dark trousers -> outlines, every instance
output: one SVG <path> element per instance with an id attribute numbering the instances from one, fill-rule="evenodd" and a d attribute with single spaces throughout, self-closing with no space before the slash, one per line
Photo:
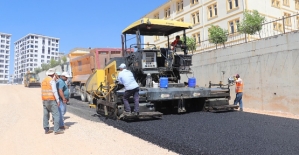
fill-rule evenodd
<path id="1" fill-rule="evenodd" d="M 128 101 L 131 95 L 132 96 L 133 94 L 134 100 L 134 104 L 135 102 L 134 108 L 134 112 L 139 112 L 139 87 L 136 88 L 131 90 L 126 90 L 124 94 L 123 99 L 125 110 L 127 112 L 131 112 L 131 109 Z"/>

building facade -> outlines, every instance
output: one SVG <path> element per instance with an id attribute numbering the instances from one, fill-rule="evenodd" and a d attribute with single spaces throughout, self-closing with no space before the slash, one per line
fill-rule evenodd
<path id="1" fill-rule="evenodd" d="M 49 63 L 51 59 L 58 60 L 59 58 L 59 38 L 51 37 L 42 35 L 34 34 L 28 34 L 14 43 L 14 52 L 15 50 L 14 57 L 14 78 L 21 82 L 24 75 L 27 71 L 34 72 L 35 68 L 42 67 L 40 66 L 44 63 Z"/>
<path id="2" fill-rule="evenodd" d="M 197 52 L 213 48 L 213 45 L 208 41 L 209 37 L 209 28 L 213 25 L 221 27 L 223 29 L 228 30 L 228 44 L 236 44 L 243 41 L 253 40 L 259 38 L 291 31 L 299 29 L 299 20 L 298 16 L 299 8 L 299 0 L 169 0 L 169 1 L 144 16 L 150 18 L 172 20 L 193 23 L 193 28 L 186 31 L 188 37 L 193 37 L 197 43 Z M 266 20 L 267 26 L 264 26 L 260 34 L 250 35 L 247 36 L 243 34 L 238 33 L 238 23 L 242 22 L 243 18 L 243 13 L 245 10 L 250 11 L 257 10 Z M 167 42 L 166 37 L 156 36 L 148 36 L 144 38 L 144 42 L 150 44 L 155 44 L 159 47 L 167 47 Z M 170 41 L 174 40 L 176 35 L 182 35 L 182 31 L 181 33 L 174 34 L 170 37 Z M 282 18 L 286 18 L 283 20 L 277 20 Z"/>
<path id="3" fill-rule="evenodd" d="M 11 34 L 3 33 L 0 32 L 0 83 L 5 83 L 9 82 L 9 73 L 10 55 L 10 50 L 11 38 Z"/>

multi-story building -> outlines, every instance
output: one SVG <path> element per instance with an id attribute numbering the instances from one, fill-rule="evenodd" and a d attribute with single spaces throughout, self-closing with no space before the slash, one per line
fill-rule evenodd
<path id="1" fill-rule="evenodd" d="M 170 0 L 149 13 L 144 16 L 150 18 L 171 20 L 191 23 L 193 24 L 193 28 L 186 31 L 188 37 L 193 37 L 197 43 L 197 52 L 202 51 L 211 47 L 209 40 L 209 28 L 213 25 L 218 26 L 224 29 L 228 30 L 228 43 L 235 44 L 244 40 L 253 40 L 264 36 L 265 37 L 272 35 L 283 33 L 299 29 L 299 20 L 298 16 L 299 8 L 299 0 Z M 252 35 L 246 35 L 238 33 L 238 23 L 242 22 L 243 18 L 243 13 L 245 10 L 250 11 L 257 10 L 261 15 L 265 17 L 267 25 L 263 26 L 263 29 L 260 34 Z M 159 47 L 167 47 L 167 41 L 165 37 L 157 36 L 148 36 L 144 38 L 144 42 L 150 44 L 155 44 Z M 169 38 L 174 40 L 175 35 L 180 35 L 183 33 L 178 33 L 173 35 Z M 285 20 L 277 20 L 283 18 Z"/>
<path id="2" fill-rule="evenodd" d="M 11 34 L 1 33 L 0 31 L 0 83 L 7 83 L 9 80 L 9 69 L 10 51 Z"/>
<path id="3" fill-rule="evenodd" d="M 59 38 L 51 37 L 42 35 L 34 34 L 29 34 L 15 42 L 14 45 L 14 51 L 15 49 L 14 58 L 14 71 L 15 79 L 21 80 L 26 72 L 29 71 L 33 72 L 35 68 L 42 67 L 40 66 L 44 63 L 49 63 L 51 59 L 58 60 L 59 56 Z"/>

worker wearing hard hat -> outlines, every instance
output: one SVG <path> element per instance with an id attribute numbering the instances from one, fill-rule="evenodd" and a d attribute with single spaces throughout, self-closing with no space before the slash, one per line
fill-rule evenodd
<path id="1" fill-rule="evenodd" d="M 139 115 L 139 86 L 136 81 L 131 71 L 126 69 L 126 66 L 123 62 L 119 67 L 120 71 L 121 71 L 118 75 L 118 80 L 119 84 L 123 84 L 125 88 L 125 92 L 123 98 L 124 105 L 125 109 L 124 114 L 129 115 L 131 114 L 131 109 L 128 101 L 131 95 L 132 96 L 133 94 L 134 100 L 134 104 L 135 102 L 134 109 L 134 115 Z"/>
<path id="2" fill-rule="evenodd" d="M 59 123 L 60 129 L 68 129 L 69 127 L 64 124 L 64 116 L 66 112 L 66 103 L 68 102 L 69 98 L 69 92 L 68 87 L 65 81 L 70 77 L 71 77 L 67 72 L 63 72 L 62 74 L 59 73 L 61 78 L 57 79 L 56 84 L 58 90 L 60 103 L 59 109 L 60 117 Z"/>
<path id="3" fill-rule="evenodd" d="M 243 88 L 244 84 L 242 79 L 241 79 L 239 74 L 236 74 L 235 78 L 236 88 L 235 86 L 236 97 L 234 101 L 234 105 L 237 105 L 239 102 L 240 111 L 243 111 L 243 103 L 242 99 L 243 93 Z"/>
<path id="4" fill-rule="evenodd" d="M 49 113 L 51 113 L 54 119 L 54 133 L 56 134 L 60 134 L 64 133 L 63 131 L 59 129 L 59 105 L 60 105 L 59 98 L 57 91 L 56 84 L 57 77 L 54 69 L 49 69 L 46 73 L 47 77 L 42 81 L 41 86 L 42 95 L 43 107 L 43 126 L 46 134 L 52 133 L 53 131 L 49 129 Z"/>

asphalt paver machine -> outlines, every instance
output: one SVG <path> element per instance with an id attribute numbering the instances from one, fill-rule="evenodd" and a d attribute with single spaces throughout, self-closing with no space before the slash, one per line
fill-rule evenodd
<path id="1" fill-rule="evenodd" d="M 225 85 L 221 83 L 215 84 L 209 83 L 209 87 L 201 87 L 197 86 L 195 80 L 190 78 L 187 82 L 181 82 L 181 75 L 186 74 L 192 74 L 192 57 L 186 45 L 186 30 L 191 29 L 191 24 L 182 22 L 159 19 L 142 18 L 130 25 L 122 31 L 122 39 L 123 57 L 112 59 L 105 68 L 105 82 L 101 83 L 97 90 L 92 92 L 94 99 L 94 104 L 98 113 L 116 118 L 125 119 L 132 119 L 144 117 L 162 117 L 162 113 L 167 112 L 185 113 L 186 112 L 206 110 L 207 111 L 225 111 L 235 109 L 239 107 L 234 105 L 229 105 L 230 93 L 229 87 L 233 81 L 229 81 L 229 83 Z M 139 115 L 123 115 L 124 106 L 122 98 L 125 91 L 121 85 L 117 83 L 117 79 L 118 67 L 121 63 L 125 63 L 128 69 L 132 71 L 136 80 L 140 86 L 140 111 Z M 154 44 L 146 44 L 142 43 L 142 36 L 163 36 L 167 38 L 167 46 L 164 48 L 159 48 Z M 169 37 L 175 35 L 181 35 L 182 42 L 171 49 Z M 132 43 L 132 35 L 137 41 Z M 133 98 L 129 102 L 133 108 Z"/>

